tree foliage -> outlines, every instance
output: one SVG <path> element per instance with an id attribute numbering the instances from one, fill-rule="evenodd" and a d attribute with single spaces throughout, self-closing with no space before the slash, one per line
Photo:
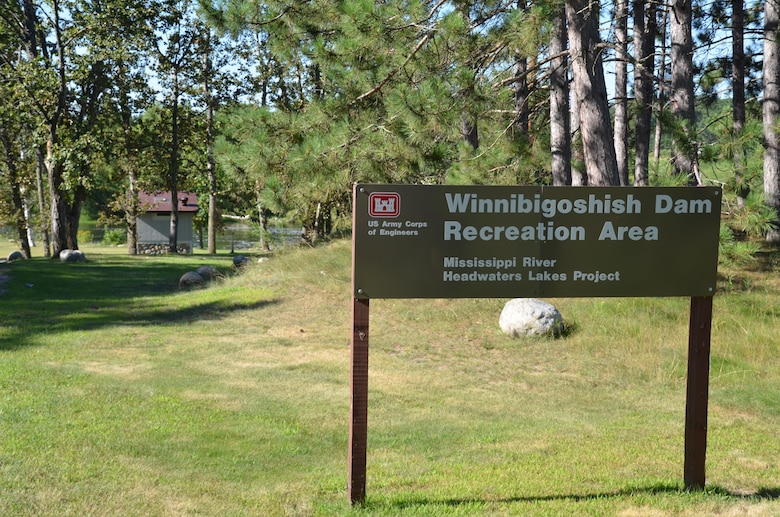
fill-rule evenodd
<path id="1" fill-rule="evenodd" d="M 350 187 L 355 181 L 387 183 L 578 184 L 582 169 L 591 185 L 685 183 L 666 174 L 669 165 L 702 183 L 717 182 L 741 198 L 746 211 L 749 192 L 763 192 L 766 205 L 779 204 L 756 157 L 772 157 L 754 143 L 770 133 L 758 123 L 768 105 L 763 77 L 775 58 L 763 47 L 775 3 L 711 1 L 658 3 L 642 1 L 612 3 L 510 0 L 307 1 L 193 0 L 12 0 L 0 6 L 0 76 L 4 185 L 0 198 L 6 221 L 21 229 L 41 226 L 28 217 L 50 221 L 53 252 L 77 245 L 78 220 L 83 208 L 104 219 L 126 219 L 131 251 L 138 190 L 196 190 L 213 207 L 201 216 L 212 224 L 222 210 L 264 219 L 271 213 L 299 221 L 312 241 L 326 235 L 342 220 L 348 220 Z M 20 215 L 36 190 L 43 191 L 29 216 Z M 565 6 L 569 6 L 568 43 L 562 36 Z M 175 249 L 176 221 L 172 214 L 171 249 Z M 649 162 L 653 144 L 658 151 L 657 166 Z M 619 85 L 609 82 L 616 61 Z M 675 151 L 661 160 L 661 148 Z M 570 85 L 576 102 L 568 103 Z M 218 226 L 207 224 L 212 237 Z"/>

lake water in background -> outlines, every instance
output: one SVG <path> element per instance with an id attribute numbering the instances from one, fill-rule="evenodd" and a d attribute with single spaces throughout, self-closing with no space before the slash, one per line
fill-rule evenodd
<path id="1" fill-rule="evenodd" d="M 228 220 L 221 231 L 217 235 L 217 249 L 223 251 L 256 250 L 259 246 L 261 233 L 259 225 L 245 220 Z M 269 235 L 268 240 L 272 249 L 288 246 L 294 246 L 300 244 L 302 232 L 300 227 L 289 227 L 269 226 L 268 231 Z M 102 227 L 97 227 L 93 224 L 82 224 L 79 231 L 88 231 L 92 233 L 92 242 L 96 244 L 101 243 L 106 229 Z M 0 227 L 0 238 L 13 239 L 11 227 Z M 196 231 L 194 246 L 199 249 L 199 237 Z M 207 245 L 207 235 L 204 229 L 203 241 L 204 249 Z M 36 239 L 40 242 L 40 236 L 36 235 Z"/>
<path id="2" fill-rule="evenodd" d="M 242 221 L 230 221 L 217 235 L 217 250 L 245 250 L 257 248 L 259 246 L 261 233 L 259 225 L 249 223 Z M 302 233 L 301 228 L 269 226 L 268 231 L 269 236 L 267 238 L 272 249 L 287 246 L 296 245 L 300 243 Z M 205 240 L 208 236 L 204 235 L 204 246 L 207 244 Z"/>

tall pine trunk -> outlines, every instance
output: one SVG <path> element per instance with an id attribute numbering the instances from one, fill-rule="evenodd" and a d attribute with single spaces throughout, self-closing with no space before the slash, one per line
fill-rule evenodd
<path id="1" fill-rule="evenodd" d="M 661 47 L 659 59 L 659 85 L 655 108 L 656 112 L 656 121 L 653 154 L 654 169 L 658 172 L 660 164 L 660 157 L 662 134 L 663 130 L 662 117 L 666 102 L 668 84 L 666 79 L 667 57 L 668 51 L 667 42 L 667 38 L 669 11 L 670 7 L 667 3 L 663 3 L 662 8 L 660 37 Z"/>
<path id="2" fill-rule="evenodd" d="M 178 253 L 178 224 L 179 220 L 178 199 L 179 152 L 179 72 L 177 68 L 173 71 L 173 79 L 171 121 L 171 146 L 169 160 L 168 181 L 171 194 L 171 209 L 169 231 L 169 253 Z"/>
<path id="3" fill-rule="evenodd" d="M 634 38 L 635 54 L 634 77 L 634 92 L 636 108 L 634 186 L 647 186 L 649 182 L 649 166 L 653 95 L 654 58 L 655 40 L 657 29 L 655 1 L 634 0 Z"/>
<path id="4" fill-rule="evenodd" d="M 628 54 L 627 50 L 628 40 L 627 32 L 628 0 L 615 0 L 615 37 L 616 43 L 615 84 L 614 129 L 614 142 L 619 182 L 621 186 L 628 186 L 628 124 Z"/>
<path id="5" fill-rule="evenodd" d="M 515 74 L 514 89 L 515 111 L 515 118 L 514 125 L 515 135 L 522 139 L 526 139 L 529 133 L 529 91 L 527 73 L 528 75 L 528 59 L 524 56 L 518 54 L 515 58 Z"/>
<path id="6" fill-rule="evenodd" d="M 745 102 L 745 62 L 744 39 L 744 0 L 732 0 L 732 103 L 733 123 L 732 127 L 734 146 L 733 156 L 735 175 L 735 180 L 738 205 L 744 207 L 746 198 L 749 193 L 749 186 L 744 179 L 746 163 L 746 157 L 742 143 L 743 133 L 746 119 Z"/>
<path id="7" fill-rule="evenodd" d="M 203 83 L 204 99 L 206 106 L 206 121 L 207 179 L 209 188 L 208 221 L 208 254 L 216 254 L 217 212 L 217 190 L 216 169 L 213 146 L 214 138 L 214 109 L 209 80 L 212 73 L 211 50 L 211 38 L 210 29 L 206 28 L 204 32 L 203 69 Z"/>
<path id="8" fill-rule="evenodd" d="M 692 12 L 691 0 L 674 0 L 671 5 L 672 13 L 670 19 L 672 86 L 672 111 L 679 124 L 673 133 L 673 155 L 672 160 L 676 174 L 688 177 L 689 184 L 700 184 L 701 180 L 698 169 L 697 148 L 695 121 L 695 112 L 693 55 Z"/>
<path id="9" fill-rule="evenodd" d="M 780 215 L 780 145 L 777 126 L 780 113 L 780 42 L 778 38 L 778 30 L 780 30 L 780 0 L 767 0 L 764 9 L 764 45 L 763 84 L 764 88 L 763 103 L 764 160 L 763 165 L 765 202 Z M 766 240 L 773 244 L 780 244 L 780 217 L 775 217 L 775 228 L 767 233 Z"/>
<path id="10" fill-rule="evenodd" d="M 553 20 L 550 44 L 550 53 L 553 57 L 550 64 L 550 124 L 551 166 L 554 186 L 572 185 L 571 142 L 571 129 L 569 99 L 569 89 L 567 67 L 567 59 L 564 52 L 567 46 L 566 21 L 565 12 L 562 8 Z"/>
<path id="11" fill-rule="evenodd" d="M 594 186 L 618 185 L 619 181 L 602 59 L 603 48 L 599 33 L 599 3 L 586 0 L 568 0 L 566 7 L 574 90 L 577 102 L 583 148 L 584 163 L 589 185 Z"/>

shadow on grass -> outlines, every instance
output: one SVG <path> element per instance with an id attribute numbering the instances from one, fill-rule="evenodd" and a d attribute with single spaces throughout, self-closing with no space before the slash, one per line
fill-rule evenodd
<path id="1" fill-rule="evenodd" d="M 24 261 L 2 269 L 6 276 L 4 291 L 0 296 L 0 351 L 17 349 L 32 344 L 36 335 L 64 331 L 88 331 L 116 325 L 128 326 L 175 325 L 198 321 L 218 320 L 237 311 L 255 311 L 276 302 L 260 295 L 237 300 L 232 293 L 219 292 L 219 280 L 212 287 L 184 292 L 178 289 L 178 280 L 182 274 L 204 264 L 193 258 L 154 260 L 112 256 L 81 264 L 65 264 L 45 259 Z"/>
<path id="2" fill-rule="evenodd" d="M 660 483 L 645 487 L 635 487 L 612 491 L 577 494 L 559 494 L 488 499 L 472 498 L 464 498 L 436 499 L 420 497 L 387 502 L 368 502 L 362 507 L 369 510 L 392 507 L 400 511 L 411 508 L 420 507 L 455 507 L 472 505 L 551 502 L 561 501 L 582 502 L 612 498 L 624 498 L 639 495 L 688 494 L 695 493 L 685 489 L 675 483 Z M 772 501 L 780 499 L 780 488 L 761 488 L 757 492 L 748 494 L 742 493 L 736 493 L 717 486 L 712 486 L 705 489 L 701 494 L 729 498 L 742 501 Z"/>

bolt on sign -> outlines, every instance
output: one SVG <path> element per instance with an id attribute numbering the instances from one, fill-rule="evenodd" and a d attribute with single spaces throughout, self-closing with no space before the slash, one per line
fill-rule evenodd
<path id="1" fill-rule="evenodd" d="M 720 187 L 627 188 L 623 187 L 541 187 L 385 185 L 356 185 L 354 204 L 355 297 L 362 298 L 597 297 L 608 296 L 711 296 L 715 292 L 721 197 Z"/>

